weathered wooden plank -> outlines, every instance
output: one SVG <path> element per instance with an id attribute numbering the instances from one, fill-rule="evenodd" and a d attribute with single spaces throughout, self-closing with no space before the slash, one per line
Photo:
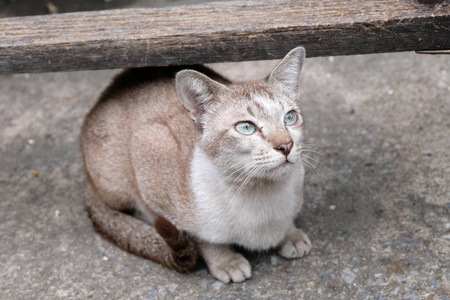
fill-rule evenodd
<path id="1" fill-rule="evenodd" d="M 341 0 L 303 0 L 299 1 L 278 1 L 222 2 L 157 9 L 128 9 L 0 19 L 0 73 L 35 72 L 132 67 L 152 65 L 157 66 L 280 58 L 290 49 L 298 45 L 306 46 L 308 56 L 345 55 L 401 51 L 450 49 L 450 5 L 448 1 L 433 5 L 422 4 L 415 0 L 369 0 L 363 1 Z"/>

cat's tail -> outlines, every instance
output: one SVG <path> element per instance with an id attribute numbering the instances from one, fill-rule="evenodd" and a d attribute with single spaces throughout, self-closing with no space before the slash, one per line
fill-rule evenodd
<path id="1" fill-rule="evenodd" d="M 187 271 L 196 265 L 198 257 L 198 250 L 196 245 L 185 233 L 181 232 L 168 220 L 162 217 L 156 219 L 154 227 L 134 217 L 112 209 L 103 202 L 98 196 L 91 184 L 87 182 L 85 188 L 85 199 L 87 207 L 87 211 L 95 229 L 107 238 L 113 241 L 121 248 L 142 257 L 150 259 L 172 269 L 183 272 Z"/>

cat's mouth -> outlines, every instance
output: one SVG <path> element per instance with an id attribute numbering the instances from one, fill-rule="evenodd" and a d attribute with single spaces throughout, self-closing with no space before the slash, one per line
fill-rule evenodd
<path id="1" fill-rule="evenodd" d="M 294 162 L 290 161 L 286 158 L 284 162 L 282 162 L 280 166 L 283 167 L 288 165 L 292 165 L 293 163 Z"/>
<path id="2" fill-rule="evenodd" d="M 285 159 L 273 167 L 272 171 L 273 173 L 272 174 L 278 179 L 284 178 L 284 176 L 291 172 L 294 162 L 291 161 L 287 159 Z"/>
<path id="3" fill-rule="evenodd" d="M 274 165 L 272 165 L 271 170 L 275 171 L 279 171 L 289 167 L 289 166 L 293 164 L 293 162 L 292 162 L 287 159 L 285 159 L 285 160 L 278 163 Z"/>

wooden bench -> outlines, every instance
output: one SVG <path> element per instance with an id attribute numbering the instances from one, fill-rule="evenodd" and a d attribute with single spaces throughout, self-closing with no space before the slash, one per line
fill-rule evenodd
<path id="1" fill-rule="evenodd" d="M 281 58 L 290 49 L 299 45 L 306 46 L 308 57 L 420 50 L 433 50 L 450 49 L 450 1 L 434 4 L 423 4 L 416 0 L 375 0 L 363 1 L 341 0 L 304 0 L 294 1 L 211 2 L 203 4 L 157 9 L 125 9 L 0 19 L 0 73 L 40 72 L 154 66 L 253 60 Z"/>

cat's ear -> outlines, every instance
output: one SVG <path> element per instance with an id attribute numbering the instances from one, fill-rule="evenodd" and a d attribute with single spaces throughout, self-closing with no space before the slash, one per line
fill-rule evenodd
<path id="1" fill-rule="evenodd" d="M 219 93 L 220 89 L 229 89 L 224 85 L 215 81 L 203 74 L 193 70 L 183 70 L 176 74 L 176 86 L 178 94 L 184 107 L 189 112 L 191 117 L 194 121 L 198 121 L 201 116 L 207 109 L 213 100 L 215 94 Z"/>
<path id="2" fill-rule="evenodd" d="M 269 81 L 277 83 L 281 83 L 296 94 L 298 91 L 299 83 L 299 79 L 305 57 L 305 49 L 302 47 L 297 47 L 290 51 L 278 65 L 274 69 L 268 78 Z"/>

